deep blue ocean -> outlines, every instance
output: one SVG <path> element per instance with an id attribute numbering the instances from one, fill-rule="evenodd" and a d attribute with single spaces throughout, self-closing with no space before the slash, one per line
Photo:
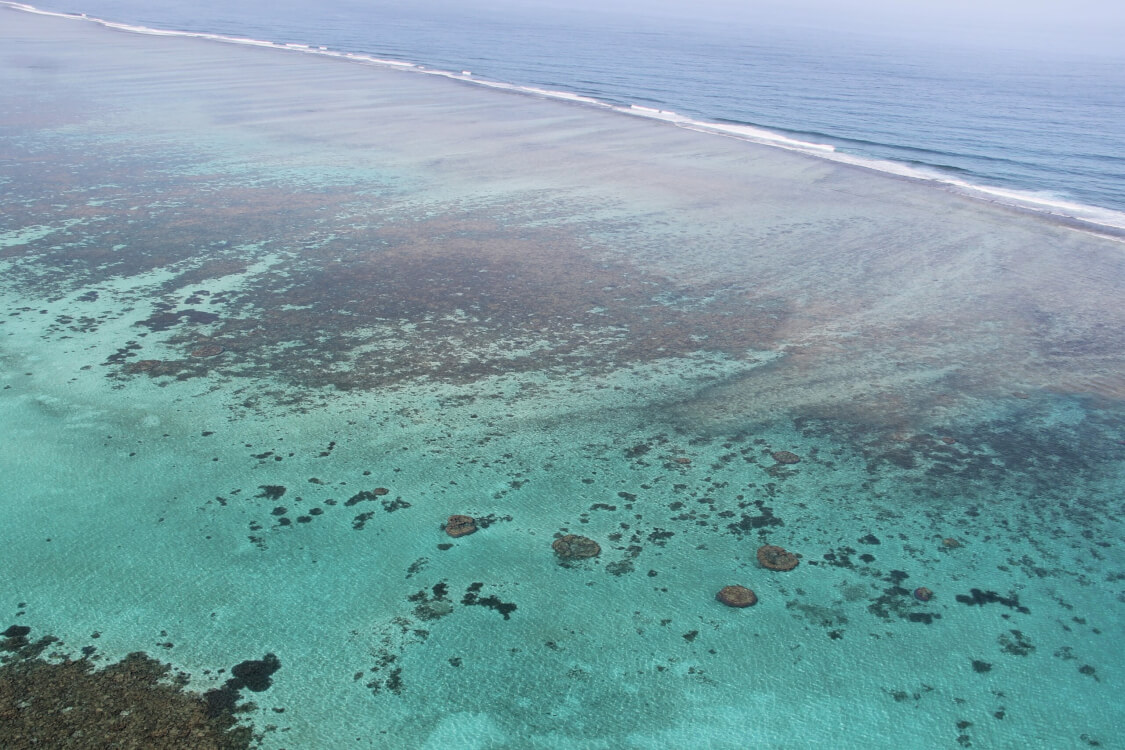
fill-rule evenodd
<path id="1" fill-rule="evenodd" d="M 1068 202 L 1125 212 L 1125 66 L 1120 56 L 998 48 L 950 40 L 928 43 L 882 35 L 785 27 L 742 20 L 732 23 L 607 12 L 516 9 L 477 4 L 396 3 L 387 1 L 333 0 L 316 3 L 155 3 L 138 0 L 45 0 L 38 7 L 145 26 L 320 46 L 458 72 L 465 70 L 480 79 L 575 93 L 615 105 L 652 107 L 710 123 L 752 126 L 801 142 L 831 146 L 840 154 L 895 163 L 879 166 L 999 190 L 990 197 L 1008 200 L 1007 190 L 1028 194 L 1047 211 L 1083 214 Z M 1123 218 L 1094 212 L 1091 216 L 1117 225 Z"/>

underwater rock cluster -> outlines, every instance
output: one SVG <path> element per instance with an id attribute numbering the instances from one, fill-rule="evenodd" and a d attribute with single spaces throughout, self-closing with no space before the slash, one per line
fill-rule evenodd
<path id="1" fill-rule="evenodd" d="M 781 547 L 774 545 L 763 545 L 757 551 L 757 559 L 761 566 L 770 570 L 779 571 L 787 571 L 791 570 L 797 566 L 799 561 L 797 556 Z"/>
<path id="2" fill-rule="evenodd" d="M 562 559 L 567 560 L 584 559 L 594 557 L 600 554 L 601 550 L 600 545 L 593 540 L 586 537 L 574 534 L 568 534 L 552 542 L 552 547 L 557 555 Z"/>
<path id="3" fill-rule="evenodd" d="M 927 602 L 931 600 L 934 595 L 933 591 L 926 587 L 919 587 L 914 589 L 913 594 L 915 599 L 921 602 Z"/>
<path id="4" fill-rule="evenodd" d="M 730 607 L 743 608 L 751 606 L 757 603 L 757 597 L 754 591 L 743 586 L 739 585 L 729 585 L 722 588 L 716 595 L 716 599 L 722 603 Z"/>
<path id="5" fill-rule="evenodd" d="M 477 529 L 476 522 L 472 516 L 454 514 L 449 517 L 444 527 L 447 534 L 451 537 L 457 538 L 474 533 Z"/>

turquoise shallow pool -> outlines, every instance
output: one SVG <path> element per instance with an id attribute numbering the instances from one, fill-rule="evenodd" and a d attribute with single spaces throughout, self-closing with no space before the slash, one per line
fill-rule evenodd
<path id="1" fill-rule="evenodd" d="M 141 650 L 187 674 L 191 691 L 220 687 L 233 665 L 274 653 L 281 666 L 241 716 L 266 748 L 1121 747 L 1125 449 L 1121 242 L 885 175 L 595 108 L 482 89 L 441 78 L 286 51 L 136 34 L 0 9 L 0 174 L 4 191 L 0 238 L 1 622 L 63 639 L 56 651 L 104 665 Z M 566 533 L 596 540 L 598 557 L 560 562 L 551 543 Z M 787 573 L 763 569 L 755 552 L 766 543 L 796 552 L 801 563 Z M 714 597 L 728 583 L 752 587 L 759 603 L 733 610 Z M 451 513 L 477 517 L 478 532 L 454 539 L 441 529 Z"/>

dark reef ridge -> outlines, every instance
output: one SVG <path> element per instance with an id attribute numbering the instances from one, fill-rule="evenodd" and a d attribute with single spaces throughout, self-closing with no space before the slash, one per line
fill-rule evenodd
<path id="1" fill-rule="evenodd" d="M 23 631 L 0 644 L 0 696 L 0 747 L 9 750 L 42 750 L 46 748 L 65 748 L 69 750 L 105 750 L 109 748 L 138 748 L 166 750 L 245 750 L 254 738 L 250 728 L 236 724 L 234 703 L 216 710 L 205 696 L 185 690 L 187 675 L 172 674 L 171 667 L 139 652 L 131 653 L 119 662 L 97 669 L 87 655 L 80 658 L 44 659 L 44 652 L 59 641 L 49 636 L 28 644 Z M 25 631 L 25 627 L 7 629 Z"/>

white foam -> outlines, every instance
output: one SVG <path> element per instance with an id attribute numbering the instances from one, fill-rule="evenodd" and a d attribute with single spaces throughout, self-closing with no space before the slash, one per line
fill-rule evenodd
<path id="1" fill-rule="evenodd" d="M 459 72 L 424 67 L 416 63 L 380 58 L 365 54 L 333 51 L 326 48 L 297 43 L 280 43 L 244 37 L 236 37 L 207 33 L 160 29 L 110 21 L 86 15 L 43 10 L 24 3 L 0 0 L 0 4 L 21 11 L 66 19 L 92 22 L 111 29 L 150 35 L 195 38 L 225 43 L 328 56 L 373 65 L 408 70 L 470 83 L 485 87 L 611 109 L 620 113 L 664 121 L 699 132 L 726 136 L 909 178 L 941 183 L 966 195 L 1027 210 L 1101 226 L 1116 231 L 1125 231 L 1125 212 L 1082 204 L 1050 193 L 1027 191 L 975 184 L 932 170 L 926 170 L 899 162 L 839 152 L 833 145 L 800 140 L 784 134 L 749 125 L 696 120 L 671 111 L 635 104 L 620 106 L 572 92 L 519 85 L 479 78 L 466 69 Z"/>
<path id="2" fill-rule="evenodd" d="M 1045 192 L 1024 191 L 973 184 L 962 180 L 944 179 L 948 183 L 968 192 L 997 198 L 1002 202 L 1032 209 L 1059 216 L 1076 218 L 1110 227 L 1125 230 L 1125 212 L 1116 211 L 1074 202 L 1056 194 Z"/>
<path id="3" fill-rule="evenodd" d="M 681 127 L 701 132 L 720 134 L 770 146 L 801 152 L 818 157 L 912 179 L 941 183 L 959 192 L 976 198 L 1062 218 L 1073 219 L 1113 230 L 1125 230 L 1125 212 L 1080 203 L 1050 192 L 1013 189 L 974 183 L 943 173 L 936 168 L 926 169 L 895 161 L 857 155 L 839 151 L 832 145 L 798 140 L 783 134 L 752 126 L 702 121 L 680 116 L 673 112 L 635 105 L 625 108 L 614 108 L 621 112 L 672 122 Z"/>
<path id="4" fill-rule="evenodd" d="M 768 145 L 820 155 L 836 153 L 836 149 L 831 145 L 799 140 L 783 134 L 752 126 L 699 121 L 681 117 L 679 121 L 684 127 L 702 132 L 717 133 Z"/>
<path id="5" fill-rule="evenodd" d="M 834 151 L 822 156 L 831 160 L 854 165 L 904 177 L 942 184 L 958 192 L 975 198 L 1061 218 L 1077 220 L 1113 230 L 1125 230 L 1125 212 L 1080 203 L 1050 192 L 1023 190 L 978 184 L 943 173 L 936 169 L 926 169 L 898 162 Z"/>
<path id="6" fill-rule="evenodd" d="M 601 106 L 609 106 L 606 103 L 594 98 L 577 94 L 570 92 L 537 88 L 533 87 L 515 87 L 520 90 L 546 97 Z"/>

